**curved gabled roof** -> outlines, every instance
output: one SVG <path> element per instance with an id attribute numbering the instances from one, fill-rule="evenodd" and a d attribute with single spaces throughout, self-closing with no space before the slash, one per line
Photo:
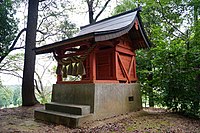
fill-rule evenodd
<path id="1" fill-rule="evenodd" d="M 118 31 L 121 29 L 123 29 L 132 23 L 133 23 L 137 13 L 137 11 L 136 11 L 123 15 L 122 15 L 108 19 L 108 20 L 101 21 L 97 23 L 86 26 L 81 28 L 81 30 L 79 34 L 78 35 L 78 36 L 90 33 L 92 32 L 96 34 L 97 35 L 113 32 Z"/>
<path id="2" fill-rule="evenodd" d="M 150 44 L 146 35 L 140 18 L 138 12 L 141 11 L 141 7 L 138 8 L 134 10 L 128 11 L 118 15 L 104 19 L 93 24 L 91 24 L 81 27 L 81 30 L 77 36 L 73 38 L 67 39 L 62 41 L 36 48 L 35 49 L 36 54 L 48 53 L 53 51 L 56 48 L 67 45 L 67 46 L 73 43 L 81 41 L 88 38 L 93 39 L 94 39 L 95 42 L 104 41 L 116 38 L 121 36 L 129 32 L 132 28 L 135 22 L 135 20 L 138 20 L 139 22 L 140 35 L 139 36 L 143 39 L 144 43 L 141 45 L 136 46 L 137 49 L 142 48 L 146 48 L 150 47 Z M 137 34 L 133 34 L 133 36 L 135 35 Z M 137 35 L 138 37 L 138 32 Z"/>

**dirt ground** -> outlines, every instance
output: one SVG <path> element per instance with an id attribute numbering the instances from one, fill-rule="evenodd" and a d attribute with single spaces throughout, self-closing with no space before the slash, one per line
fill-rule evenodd
<path id="1" fill-rule="evenodd" d="M 80 128 L 71 129 L 61 125 L 56 125 L 34 121 L 33 114 L 34 109 L 44 107 L 41 105 L 37 105 L 32 107 L 22 107 L 7 109 L 0 109 L 0 132 L 3 133 L 30 133 L 28 132 L 37 133 L 75 133 L 79 132 L 86 133 L 84 132 L 97 133 L 95 132 L 104 133 L 108 132 L 113 133 L 149 133 L 153 132 L 155 133 L 159 132 L 170 133 L 200 133 L 200 119 L 192 119 L 168 112 L 166 110 L 160 109 L 151 108 L 147 108 L 141 111 L 130 113 L 109 118 L 101 120 L 91 121 L 85 124 Z"/>

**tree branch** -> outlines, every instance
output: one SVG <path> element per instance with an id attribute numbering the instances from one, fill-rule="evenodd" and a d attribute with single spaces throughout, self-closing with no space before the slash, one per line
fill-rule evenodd
<path id="1" fill-rule="evenodd" d="M 0 64 L 5 58 L 11 51 L 24 48 L 24 46 L 20 47 L 15 47 L 16 44 L 23 32 L 24 32 L 28 29 L 26 28 L 25 28 L 21 30 L 16 37 L 12 44 L 8 50 L 8 52 L 4 54 L 4 55 L 0 57 Z M 36 31 L 44 35 L 47 34 L 39 30 Z"/>
<path id="2" fill-rule="evenodd" d="M 23 77 L 18 74 L 19 73 L 14 73 L 4 72 L 0 72 L 1 73 L 7 75 L 11 75 L 22 79 Z"/>
<path id="3" fill-rule="evenodd" d="M 47 0 L 39 0 L 39 2 L 42 2 Z"/>
<path id="4" fill-rule="evenodd" d="M 25 28 L 21 30 L 18 34 L 14 41 L 8 50 L 8 52 L 2 56 L 0 58 L 0 63 L 4 60 L 7 55 L 13 50 L 15 50 L 15 48 L 14 48 L 16 44 L 22 33 L 26 31 L 28 29 Z"/>
<path id="5" fill-rule="evenodd" d="M 21 47 L 17 47 L 13 48 L 13 50 L 22 49 L 26 48 L 23 46 Z"/>
<path id="6" fill-rule="evenodd" d="M 21 35 L 21 34 L 27 30 L 27 28 L 25 28 L 21 30 L 18 34 L 16 38 L 13 43 L 9 49 L 10 51 L 8 52 L 12 51 L 17 42 Z"/>
<path id="7" fill-rule="evenodd" d="M 35 30 L 38 32 L 44 35 L 47 33 L 40 31 L 42 30 Z"/>
<path id="8" fill-rule="evenodd" d="M 98 6 L 99 2 L 99 0 L 97 0 L 97 1 L 94 7 L 95 8 Z"/>
<path id="9" fill-rule="evenodd" d="M 39 89 L 37 82 L 36 78 L 35 80 L 34 78 L 35 83 L 35 87 L 39 94 L 41 95 L 42 94 L 40 90 Z"/>
<path id="10" fill-rule="evenodd" d="M 164 11 L 164 9 L 160 1 L 161 0 L 159 0 L 156 2 L 160 5 L 162 12 L 161 11 L 162 15 L 162 16 L 169 25 L 170 25 L 176 30 L 183 35 L 186 36 L 186 34 L 185 34 L 181 31 L 168 20 L 167 19 L 165 16 Z M 187 38 L 186 37 L 186 39 L 187 39 Z"/>
<path id="11" fill-rule="evenodd" d="M 96 22 L 98 18 L 106 8 L 108 4 L 111 0 L 107 0 L 103 7 L 97 15 L 94 20 L 96 21 L 94 22 Z"/>
<path id="12" fill-rule="evenodd" d="M 42 92 L 44 89 L 41 78 L 37 72 L 35 70 L 35 73 L 40 84 L 40 88 Z M 35 81 L 37 82 L 36 78 Z M 38 89 L 39 89 L 39 88 L 38 87 Z"/>

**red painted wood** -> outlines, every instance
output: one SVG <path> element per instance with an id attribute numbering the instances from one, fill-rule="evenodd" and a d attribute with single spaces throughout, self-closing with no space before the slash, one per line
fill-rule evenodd
<path id="1" fill-rule="evenodd" d="M 119 81 L 117 80 L 97 80 L 93 83 L 119 83 Z"/>
<path id="2" fill-rule="evenodd" d="M 96 78 L 96 60 L 95 51 L 93 51 L 90 55 L 90 65 L 89 63 L 90 67 L 90 80 L 93 82 L 95 82 Z"/>
<path id="3" fill-rule="evenodd" d="M 134 69 L 133 67 L 134 73 L 134 80 L 137 81 L 138 79 L 136 73 L 136 59 L 134 59 Z M 135 58 L 135 57 L 134 56 L 134 58 Z"/>
<path id="4" fill-rule="evenodd" d="M 132 41 L 130 41 L 128 36 L 124 35 L 125 36 L 121 37 L 120 43 L 116 46 L 121 47 L 122 47 L 126 49 L 133 50 L 133 46 L 131 45 L 132 43 Z"/>
<path id="5" fill-rule="evenodd" d="M 60 81 L 56 83 L 59 84 L 81 84 L 94 83 L 119 83 L 119 81 L 115 80 L 97 80 L 93 81 L 87 80 L 83 80 L 79 81 Z"/>
<path id="6" fill-rule="evenodd" d="M 114 72 L 116 72 L 112 70 L 116 67 L 113 66 L 115 65 L 114 62 L 115 58 L 114 60 L 114 53 L 112 48 L 108 48 L 110 49 L 102 50 L 97 51 L 96 55 L 96 59 L 97 63 L 96 61 L 97 66 L 96 67 L 97 73 L 97 77 L 98 81 L 99 79 L 101 80 L 116 79 L 115 75 L 114 77 Z"/>
<path id="7" fill-rule="evenodd" d="M 117 46 L 116 48 L 116 52 L 117 50 L 118 52 L 130 55 L 134 55 L 136 54 L 132 51 L 134 50 L 127 49 L 123 47 Z"/>
<path id="8" fill-rule="evenodd" d="M 62 75 L 61 68 L 62 70 L 62 65 L 58 63 L 57 68 L 58 69 L 57 72 L 57 82 L 64 80 L 62 79 Z"/>
<path id="9" fill-rule="evenodd" d="M 130 76 L 131 75 L 131 71 L 133 67 L 134 63 L 133 65 L 134 60 L 134 56 L 132 56 L 131 61 L 129 66 L 128 75 Z"/>
<path id="10" fill-rule="evenodd" d="M 63 81 L 62 80 L 62 75 L 61 74 L 57 74 L 57 82 Z"/>
<path id="11" fill-rule="evenodd" d="M 121 68 L 127 79 L 129 83 L 131 82 L 130 77 L 127 72 L 126 68 L 125 67 L 119 54 L 118 53 L 118 57 L 120 64 Z"/>
<path id="12" fill-rule="evenodd" d="M 114 55 L 114 67 L 113 67 L 115 74 L 114 72 L 114 77 L 115 77 L 117 81 L 118 78 L 118 73 L 119 75 L 118 69 L 119 65 L 118 67 L 118 61 L 117 52 L 115 50 Z"/>
<path id="13" fill-rule="evenodd" d="M 116 41 L 112 41 L 98 42 L 96 47 L 87 57 L 84 62 L 84 64 L 86 71 L 86 75 L 83 75 L 81 81 L 73 81 L 74 84 L 89 83 L 117 83 L 121 82 L 126 83 L 136 82 L 137 78 L 136 73 L 136 66 L 135 53 L 133 48 L 133 44 L 132 42 L 127 35 L 125 35 L 117 39 Z M 72 48 L 67 47 L 67 49 L 72 50 L 76 53 L 72 53 L 70 54 L 64 53 L 62 49 L 60 49 L 56 51 L 57 55 L 57 58 L 61 58 L 59 59 L 65 58 L 71 56 L 84 55 L 82 54 L 90 48 L 85 45 L 82 45 L 83 49 L 79 50 L 74 50 L 73 46 Z M 64 83 L 72 83 L 72 81 L 62 81 L 62 75 L 57 75 L 57 83 L 63 84 Z M 115 44 L 112 43 L 115 42 Z"/>

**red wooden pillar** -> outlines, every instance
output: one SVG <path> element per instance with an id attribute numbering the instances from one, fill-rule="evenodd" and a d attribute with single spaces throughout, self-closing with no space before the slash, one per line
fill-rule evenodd
<path id="1" fill-rule="evenodd" d="M 134 73 L 134 79 L 137 81 L 136 68 L 136 57 L 135 59 L 136 55 L 134 55 L 133 67 Z"/>
<path id="2" fill-rule="evenodd" d="M 56 71 L 57 77 L 57 83 L 61 81 L 62 81 L 62 74 L 61 69 L 62 71 L 62 66 L 63 65 L 59 64 L 57 66 L 57 73 Z"/>
<path id="3" fill-rule="evenodd" d="M 91 51 L 90 58 L 90 81 L 94 83 L 96 80 L 96 53 L 94 50 L 92 53 Z"/>
<path id="4" fill-rule="evenodd" d="M 119 65 L 118 58 L 118 53 L 119 52 L 115 51 L 115 65 L 114 63 L 116 72 L 115 75 L 116 73 L 116 78 L 118 81 L 119 77 L 119 67 L 118 63 Z"/>

